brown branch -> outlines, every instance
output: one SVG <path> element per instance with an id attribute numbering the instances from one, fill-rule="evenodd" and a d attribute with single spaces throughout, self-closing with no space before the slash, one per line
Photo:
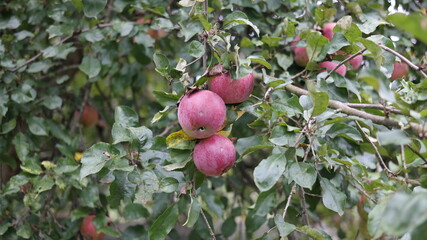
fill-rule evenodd
<path id="1" fill-rule="evenodd" d="M 329 107 L 337 110 L 346 114 L 370 120 L 374 123 L 390 127 L 396 127 L 401 128 L 402 124 L 399 122 L 385 117 L 372 114 L 352 108 L 348 106 L 344 103 L 339 101 L 333 100 L 329 100 Z M 417 134 L 422 138 L 427 137 L 427 125 L 422 125 L 417 123 L 409 122 L 409 127 Z M 309 95 L 309 91 L 298 87 L 292 84 L 287 84 L 284 88 L 288 91 L 299 96 L 302 95 Z M 262 79 L 262 74 L 258 73 L 254 73 L 255 78 Z"/>
<path id="2" fill-rule="evenodd" d="M 409 176 L 407 170 L 406 160 L 404 148 L 404 145 L 402 145 L 400 146 L 401 150 L 401 157 L 402 163 L 404 170 L 404 175 L 406 183 L 408 184 L 409 180 Z"/>
<path id="3" fill-rule="evenodd" d="M 360 55 L 367 50 L 367 48 L 363 48 L 365 49 L 362 49 L 356 53 L 350 56 L 342 61 L 329 72 L 325 78 L 326 79 L 328 79 L 333 72 L 334 72 L 340 67 L 347 62 L 353 59 L 359 55 Z"/>
<path id="4" fill-rule="evenodd" d="M 399 53 L 392 49 L 385 46 L 381 44 L 379 44 L 380 47 L 386 51 L 387 51 L 398 57 L 403 61 L 409 65 L 409 66 L 415 70 L 420 72 L 421 75 L 425 78 L 427 78 L 427 74 L 423 71 L 423 69 L 413 63 L 405 57 Z"/>
<path id="5" fill-rule="evenodd" d="M 302 215 L 304 216 L 304 224 L 310 226 L 310 224 L 307 211 L 306 201 L 305 196 L 305 192 L 303 188 L 304 187 L 299 187 L 300 189 L 300 191 L 299 191 L 301 199 L 302 199 L 301 204 L 301 205 L 303 209 Z"/>
<path id="6" fill-rule="evenodd" d="M 385 169 L 388 176 L 391 175 L 396 175 L 388 168 L 381 155 L 379 152 L 379 151 L 375 144 L 371 141 L 369 137 L 363 130 L 359 123 L 355 120 L 356 125 L 359 131 L 363 136 L 371 145 L 373 148 L 375 152 L 375 154 L 378 159 L 378 160 L 383 167 Z"/>
<path id="7" fill-rule="evenodd" d="M 216 237 L 209 223 L 207 218 L 206 217 L 205 213 L 204 213 L 203 209 L 201 209 L 201 213 L 203 218 L 206 223 L 209 230 L 210 234 L 212 238 L 212 240 L 216 240 Z"/>
<path id="8" fill-rule="evenodd" d="M 29 59 L 17 67 L 8 71 L 12 72 L 15 72 L 22 68 L 23 67 L 38 59 L 43 54 L 44 50 L 42 50 L 34 56 Z M 71 35 L 66 37 L 61 40 L 52 46 L 57 46 L 63 43 L 68 40 L 75 35 L 73 34 Z"/>
<path id="9" fill-rule="evenodd" d="M 385 110 L 392 113 L 399 114 L 403 114 L 402 111 L 392 107 L 388 107 L 381 104 L 374 104 L 356 103 L 343 103 L 349 107 L 354 108 L 370 109 Z"/>
<path id="10" fill-rule="evenodd" d="M 283 219 L 285 219 L 287 211 L 287 210 L 289 207 L 292 196 L 295 194 L 296 190 L 296 183 L 294 183 L 291 189 L 291 191 L 287 199 L 287 201 L 282 215 Z"/>
<path id="11" fill-rule="evenodd" d="M 377 202 L 374 198 L 367 193 L 363 188 L 357 185 L 353 182 L 352 181 L 348 181 L 350 184 L 351 185 L 357 189 L 364 195 L 374 203 L 376 204 Z"/>

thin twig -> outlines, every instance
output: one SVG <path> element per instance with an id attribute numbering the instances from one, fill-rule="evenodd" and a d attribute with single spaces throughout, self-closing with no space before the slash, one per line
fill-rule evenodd
<path id="1" fill-rule="evenodd" d="M 303 188 L 304 187 L 299 187 L 300 189 L 299 194 L 300 192 L 301 201 L 302 199 L 301 203 L 303 210 L 302 215 L 304 216 L 303 220 L 304 218 L 305 225 L 311 226 L 310 225 L 310 224 L 307 211 L 306 201 L 305 196 L 305 192 Z"/>
<path id="2" fill-rule="evenodd" d="M 425 78 L 427 78 L 427 74 L 423 71 L 423 69 L 413 63 L 405 57 L 399 53 L 392 49 L 385 46 L 381 44 L 379 44 L 380 47 L 385 50 L 400 58 L 400 59 L 406 63 L 412 68 L 417 71 L 419 71 L 421 75 Z"/>
<path id="3" fill-rule="evenodd" d="M 263 99 L 264 103 L 270 96 L 270 92 L 271 92 L 273 88 L 271 87 L 269 87 L 265 93 Z M 294 79 L 304 74 L 307 70 L 305 69 L 301 71 L 293 76 L 291 76 L 291 79 Z"/>
<path id="4" fill-rule="evenodd" d="M 352 181 L 348 181 L 350 184 L 351 185 L 357 189 L 364 195 L 374 203 L 376 204 L 377 202 L 374 198 L 367 193 L 363 188 L 357 185 L 353 182 Z"/>
<path id="5" fill-rule="evenodd" d="M 378 149 L 375 144 L 371 141 L 369 137 L 363 130 L 359 123 L 355 120 L 356 125 L 359 131 L 364 137 L 371 145 L 373 148 L 375 152 L 375 154 L 378 159 L 380 163 L 386 171 L 387 175 L 395 175 L 387 166 L 382 157 Z"/>
<path id="6" fill-rule="evenodd" d="M 212 238 L 212 240 L 216 240 L 216 237 L 209 223 L 207 218 L 206 217 L 205 213 L 204 213 L 203 209 L 201 209 L 201 213 L 203 218 L 206 223 L 209 230 L 210 234 Z"/>
<path id="7" fill-rule="evenodd" d="M 292 196 L 295 194 L 296 190 L 296 184 L 294 181 L 293 187 L 292 185 L 291 191 L 287 199 L 287 201 L 282 215 L 283 219 L 285 219 L 287 211 L 287 210 L 289 207 Z"/>
<path id="8" fill-rule="evenodd" d="M 427 159 L 422 156 L 419 152 L 415 150 L 412 146 L 408 145 L 407 146 L 408 148 L 419 157 L 426 163 L 427 163 Z"/>
<path id="9" fill-rule="evenodd" d="M 333 72 L 334 72 L 340 67 L 347 62 L 353 59 L 359 55 L 361 55 L 365 50 L 366 52 L 367 48 L 364 48 L 362 49 L 356 53 L 348 57 L 342 61 L 329 72 L 325 78 L 326 79 L 328 79 Z"/>
<path id="10" fill-rule="evenodd" d="M 402 145 L 400 146 L 401 150 L 401 158 L 404 170 L 404 175 L 406 183 L 408 184 L 409 178 L 407 170 L 406 161 L 405 153 L 404 149 L 404 145 Z"/>
<path id="11" fill-rule="evenodd" d="M 70 135 L 74 135 L 75 130 L 80 119 L 82 115 L 84 108 L 87 104 L 89 97 L 90 90 L 92 85 L 92 83 L 88 83 L 85 87 L 85 90 L 83 100 L 81 104 L 79 109 L 79 113 L 76 119 L 73 119 L 70 130 Z"/>
<path id="12" fill-rule="evenodd" d="M 390 127 L 398 127 L 400 130 L 402 127 L 402 123 L 385 117 L 372 114 L 362 111 L 349 107 L 344 103 L 339 101 L 333 100 L 329 100 L 329 107 L 337 110 L 346 114 L 370 120 L 374 123 Z M 408 124 L 411 129 L 421 138 L 427 137 L 427 125 L 423 125 L 413 122 L 409 122 Z M 308 91 L 302 88 L 296 86 L 292 84 L 287 84 L 284 88 L 288 91 L 299 96 L 304 95 L 309 95 Z M 262 74 L 258 73 L 254 73 L 255 78 L 262 79 Z M 270 76 L 269 76 L 271 78 L 275 78 Z"/>
<path id="13" fill-rule="evenodd" d="M 22 68 L 23 67 L 36 60 L 43 54 L 44 50 L 40 50 L 39 53 L 29 59 L 22 64 L 17 67 L 8 71 L 12 72 L 15 72 Z M 57 46 L 61 44 L 70 39 L 74 35 L 69 35 L 71 36 L 68 36 L 59 41 L 55 44 L 52 46 Z"/>
<path id="14" fill-rule="evenodd" d="M 371 109 L 385 110 L 392 113 L 399 114 L 403 114 L 402 111 L 401 111 L 397 109 L 392 107 L 388 107 L 381 104 L 374 104 L 356 103 L 343 103 L 345 104 L 349 107 L 354 108 Z"/>
<path id="15" fill-rule="evenodd" d="M 206 18 L 206 21 L 208 21 L 208 0 L 205 0 L 204 3 L 204 14 Z M 203 68 L 206 72 L 207 68 L 207 56 L 208 55 L 204 54 L 202 59 L 203 63 Z M 207 45 L 207 43 L 208 33 L 205 35 L 207 35 L 204 39 L 204 49 L 206 49 Z"/>

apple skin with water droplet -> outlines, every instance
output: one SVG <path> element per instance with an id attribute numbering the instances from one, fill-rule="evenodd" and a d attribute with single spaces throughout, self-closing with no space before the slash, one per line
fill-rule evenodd
<path id="1" fill-rule="evenodd" d="M 254 79 L 253 72 L 239 79 L 231 79 L 230 73 L 222 73 L 215 76 L 210 79 L 209 84 L 209 89 L 217 94 L 223 99 L 226 104 L 231 104 L 240 103 L 244 101 L 249 97 L 252 92 L 254 85 Z"/>
<path id="2" fill-rule="evenodd" d="M 184 132 L 192 137 L 200 139 L 207 138 L 213 135 L 220 130 L 226 118 L 226 107 L 224 102 L 220 96 L 213 92 L 208 90 L 197 90 L 190 93 L 187 93 L 181 100 L 178 107 L 178 120 Z"/>
<path id="3" fill-rule="evenodd" d="M 202 140 L 195 146 L 193 156 L 194 162 L 197 169 L 204 174 L 208 176 L 219 176 L 225 173 L 230 170 L 233 166 L 235 162 L 236 158 L 236 151 L 234 146 L 231 140 L 226 137 L 221 135 L 216 134 L 206 139 Z"/>

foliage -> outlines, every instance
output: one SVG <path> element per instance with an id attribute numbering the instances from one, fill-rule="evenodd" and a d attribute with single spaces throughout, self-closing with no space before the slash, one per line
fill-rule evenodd
<path id="1" fill-rule="evenodd" d="M 425 239 L 427 222 L 427 144 L 425 127 L 427 114 L 427 79 L 423 71 L 427 58 L 426 7 L 417 1 L 397 1 L 395 6 L 386 1 L 335 1 L 191 0 L 172 1 L 134 0 L 53 0 L 39 1 L 8 0 L 0 2 L 0 235 L 2 239 L 80 239 L 79 228 L 84 216 L 95 214 L 94 224 L 103 233 L 121 239 L 198 239 L 228 239 L 273 239 L 281 237 L 324 239 L 362 239 L 402 237 L 406 239 Z M 176 104 L 187 89 L 205 86 L 209 78 L 209 70 L 219 62 L 237 79 L 254 70 L 257 81 L 251 97 L 243 103 L 227 107 L 227 123 L 220 133 L 234 140 L 238 156 L 237 162 L 232 170 L 220 177 L 206 177 L 197 171 L 192 161 L 192 150 L 197 141 L 180 130 L 176 114 Z M 364 64 L 361 69 L 348 71 L 345 77 L 333 72 L 319 72 L 318 62 L 327 59 L 345 63 L 346 55 L 333 54 L 339 50 L 349 54 L 364 54 Z M 299 35 L 311 59 L 305 69 L 294 64 L 290 44 Z M 414 64 L 408 78 L 390 82 L 394 61 L 402 61 L 397 52 Z M 97 109 L 101 117 L 95 126 L 85 128 L 78 122 L 87 104 Z M 328 22 L 337 22 L 331 43 L 319 31 Z M 397 5 L 404 13 L 390 13 Z"/>

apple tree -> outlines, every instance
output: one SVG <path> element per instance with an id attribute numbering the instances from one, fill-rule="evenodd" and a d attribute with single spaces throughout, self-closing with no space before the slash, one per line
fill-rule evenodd
<path id="1" fill-rule="evenodd" d="M 4 0 L 0 5 L 0 239 L 376 239 L 424 239 L 427 234 L 427 17 L 426 4 L 421 1 L 243 0 Z"/>

